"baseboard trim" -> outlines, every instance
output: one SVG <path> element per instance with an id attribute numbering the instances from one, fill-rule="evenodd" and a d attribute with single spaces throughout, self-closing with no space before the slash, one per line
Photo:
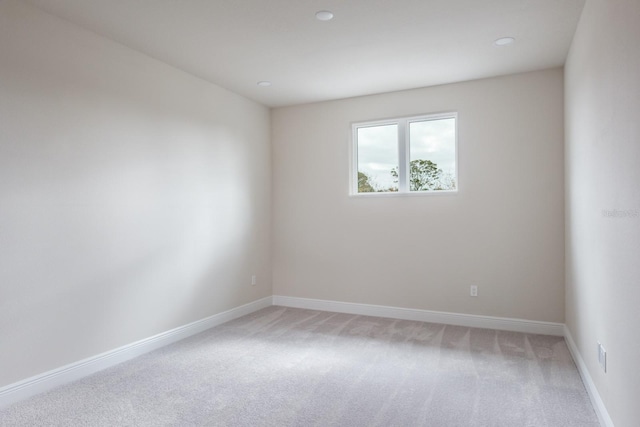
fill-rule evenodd
<path id="1" fill-rule="evenodd" d="M 520 319 L 506 318 L 464 314 L 395 307 L 333 301 L 273 295 L 273 304 L 281 306 L 363 315 L 446 324 L 451 325 L 502 330 L 535 334 L 559 336 L 564 336 L 564 325 L 559 323 L 535 321 Z"/>
<path id="2" fill-rule="evenodd" d="M 575 362 L 580 375 L 584 383 L 593 406 L 601 425 L 605 427 L 614 427 L 613 421 L 612 421 L 596 387 L 584 361 L 574 341 L 570 331 L 565 324 L 564 329 L 564 337 L 570 352 Z"/>
<path id="3" fill-rule="evenodd" d="M 24 399 L 53 389 L 141 355 L 191 336 L 234 319 L 273 305 L 272 297 L 267 297 L 200 320 L 191 323 L 121 347 L 26 379 L 22 381 L 0 388 L 0 409 Z"/>

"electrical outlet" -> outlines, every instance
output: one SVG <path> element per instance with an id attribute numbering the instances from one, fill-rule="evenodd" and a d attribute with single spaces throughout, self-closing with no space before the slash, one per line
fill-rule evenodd
<path id="1" fill-rule="evenodd" d="M 251 285 L 254 286 L 258 283 L 257 282 L 256 275 L 252 275 L 251 278 Z"/>
<path id="2" fill-rule="evenodd" d="M 478 295 L 478 286 L 474 285 L 471 285 L 470 288 L 470 296 L 475 297 L 479 296 Z"/>
<path id="3" fill-rule="evenodd" d="M 602 344 L 598 342 L 598 362 L 602 368 L 605 373 L 606 373 L 606 350 L 602 345 Z"/>

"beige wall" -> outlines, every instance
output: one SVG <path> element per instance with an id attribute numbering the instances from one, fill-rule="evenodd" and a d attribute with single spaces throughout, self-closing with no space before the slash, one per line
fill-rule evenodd
<path id="1" fill-rule="evenodd" d="M 422 89 L 272 110 L 274 248 L 273 253 L 274 294 L 281 295 L 564 323 L 563 77 L 561 68 L 544 71 Z M 439 196 L 362 198 L 348 196 L 350 122 L 445 111 L 459 112 L 459 194 Z M 479 285 L 479 298 L 469 298 L 469 285 Z"/>
<path id="2" fill-rule="evenodd" d="M 3 0 L 0 7 L 0 386 L 133 342 L 272 294 L 270 263 L 270 155 L 269 140 L 270 112 L 264 107 L 38 11 L 19 1 Z M 250 287 L 251 273 L 258 274 L 258 286 Z"/>
<path id="3" fill-rule="evenodd" d="M 567 210 L 566 227 L 567 271 L 566 322 L 613 421 L 617 427 L 637 426 L 640 419 L 640 370 L 637 365 L 640 360 L 640 285 L 640 49 L 640 3 L 636 0 L 589 0 L 586 5 L 566 64 L 566 156 Z M 607 349 L 607 374 L 602 371 L 597 362 L 597 340 Z"/>

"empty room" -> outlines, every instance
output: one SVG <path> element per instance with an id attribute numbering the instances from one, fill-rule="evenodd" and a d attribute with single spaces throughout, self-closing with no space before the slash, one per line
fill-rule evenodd
<path id="1" fill-rule="evenodd" d="M 640 0 L 0 0 L 0 426 L 375 426 L 636 427 L 640 425 L 640 133 Z"/>

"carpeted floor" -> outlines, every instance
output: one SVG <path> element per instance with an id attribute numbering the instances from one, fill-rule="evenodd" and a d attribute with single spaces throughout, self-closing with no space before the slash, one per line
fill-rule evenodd
<path id="1" fill-rule="evenodd" d="M 16 404 L 0 412 L 0 426 L 419 426 L 591 427 L 600 425 L 563 338 L 277 307 L 270 307 L 50 392 Z"/>

